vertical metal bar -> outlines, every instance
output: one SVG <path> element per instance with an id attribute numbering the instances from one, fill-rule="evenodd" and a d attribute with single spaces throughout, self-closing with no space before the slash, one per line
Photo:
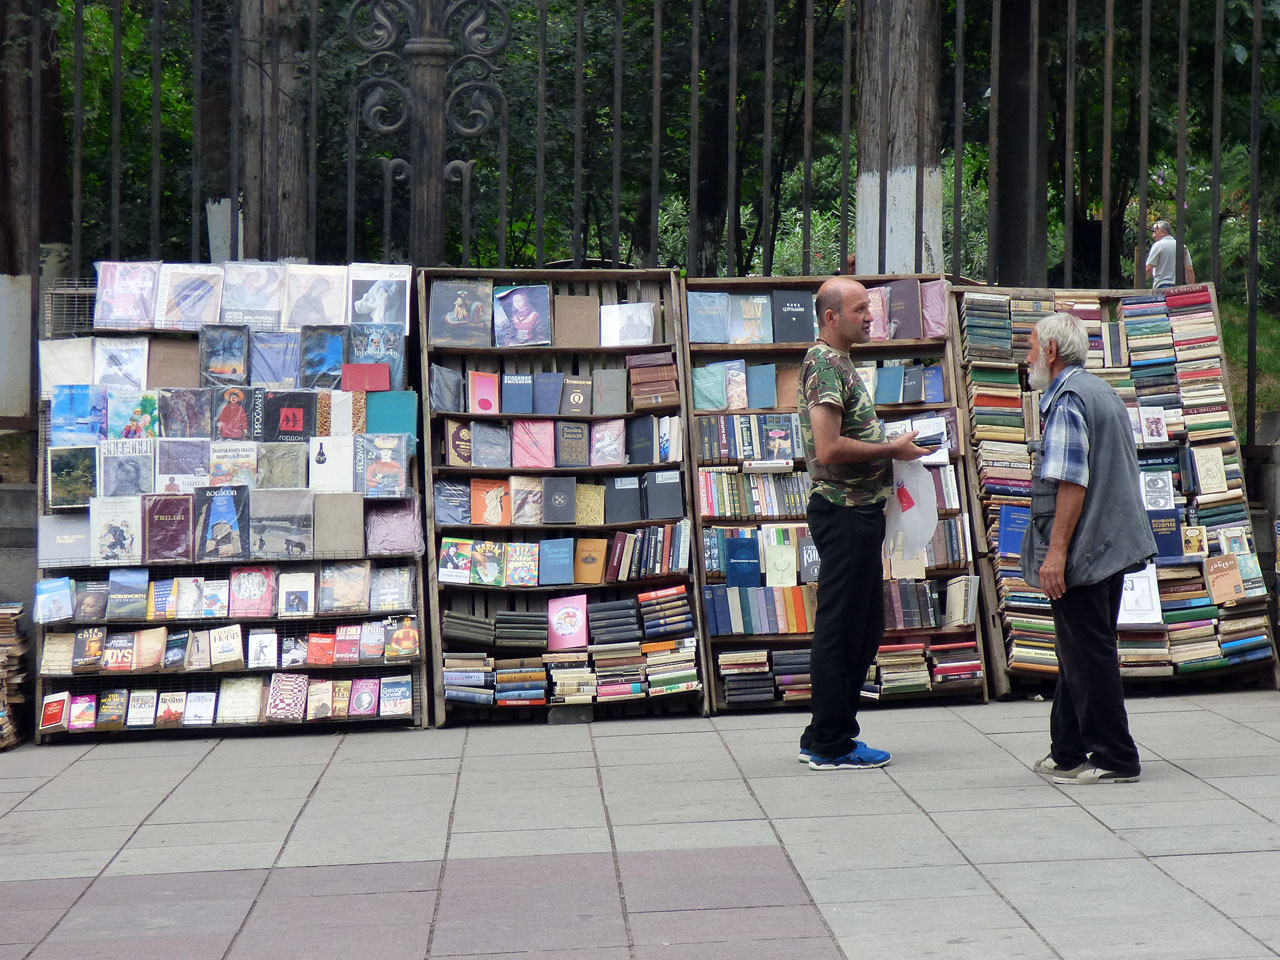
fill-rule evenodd
<path id="1" fill-rule="evenodd" d="M 838 267 L 840 273 L 848 273 L 849 207 L 851 163 L 851 141 L 852 33 L 853 5 L 845 2 L 843 9 L 842 81 L 841 92 L 841 184 L 840 207 L 840 261 Z"/>
<path id="2" fill-rule="evenodd" d="M 112 71 L 110 195 L 110 254 L 112 260 L 120 260 L 120 219 L 122 166 L 121 145 L 122 79 L 123 74 L 122 55 L 122 0 L 113 0 L 112 11 L 113 48 Z"/>
<path id="3" fill-rule="evenodd" d="M 1258 312 L 1259 295 L 1258 282 L 1260 174 L 1259 169 L 1261 112 L 1262 0 L 1253 0 L 1253 29 L 1251 59 L 1250 163 L 1250 254 L 1248 270 L 1248 340 L 1246 444 L 1251 445 L 1255 443 Z M 1182 261 L 1181 247 L 1177 252 L 1180 266 Z"/>
<path id="4" fill-rule="evenodd" d="M 812 148 L 813 134 L 814 41 L 814 0 L 805 0 L 804 27 L 805 56 L 804 79 L 803 169 L 802 212 L 802 274 L 811 275 Z"/>
<path id="5" fill-rule="evenodd" d="M 991 28 L 992 34 L 990 60 L 990 90 L 988 144 L 989 157 L 988 168 L 988 215 L 986 279 L 988 284 L 996 284 L 998 276 L 997 260 L 998 228 L 998 160 L 999 154 L 998 129 L 1001 35 L 1001 10 L 1002 0 L 992 0 Z"/>
<path id="6" fill-rule="evenodd" d="M 150 236 L 150 255 L 153 260 L 161 259 L 161 206 L 163 173 L 162 144 L 162 122 L 161 99 L 163 66 L 162 57 L 162 47 L 163 13 L 162 0 L 152 0 L 151 48 L 152 57 L 151 70 L 151 105 Z"/>
<path id="7" fill-rule="evenodd" d="M 379 157 L 379 161 L 383 175 L 383 226 L 381 262 L 386 263 L 390 261 L 389 253 L 391 242 L 392 206 L 393 186 L 393 172 L 392 161 L 384 157 Z"/>
<path id="8" fill-rule="evenodd" d="M 84 19 L 83 0 L 75 0 L 74 17 L 74 57 L 72 189 L 72 225 L 71 273 L 74 278 L 81 277 L 83 232 L 82 225 L 83 197 L 83 97 L 82 93 L 83 79 L 83 27 Z"/>
<path id="9" fill-rule="evenodd" d="M 281 109 L 280 68 L 281 58 L 280 29 L 280 0 L 269 0 L 271 12 L 271 136 L 268 142 L 270 151 L 279 151 L 281 144 Z M 268 196 L 270 219 L 270 258 L 275 259 L 280 256 L 281 217 L 280 212 L 280 173 L 278 165 L 270 162 L 266 164 L 270 186 Z"/>
<path id="10" fill-rule="evenodd" d="M 318 111 L 319 89 L 318 79 L 319 71 L 319 0 L 311 0 L 310 9 L 308 135 L 308 242 L 309 258 L 312 263 L 316 262 L 318 237 L 317 232 L 318 208 Z M 237 205 L 233 203 L 233 219 Z"/>
<path id="11" fill-rule="evenodd" d="M 1074 153 L 1077 37 L 1077 0 L 1068 0 L 1067 14 L 1065 114 L 1064 121 L 1064 151 L 1063 160 L 1064 182 L 1064 201 L 1063 218 L 1064 230 L 1063 285 L 1069 288 L 1074 284 L 1075 165 Z"/>
<path id="12" fill-rule="evenodd" d="M 29 228 L 27 262 L 30 283 L 29 290 L 30 325 L 29 339 L 28 415 L 34 419 L 39 414 L 39 382 L 38 369 L 41 295 L 40 286 L 40 216 L 42 97 L 42 73 L 41 0 L 32 0 L 30 67 L 31 71 L 29 141 L 30 174 L 28 188 Z M 38 430 L 32 429 L 29 435 L 29 482 L 36 481 L 38 458 Z"/>
<path id="13" fill-rule="evenodd" d="M 1142 13 L 1140 69 L 1139 167 L 1137 178 L 1139 191 L 1138 222 L 1137 228 L 1138 242 L 1138 252 L 1135 267 L 1135 287 L 1143 286 L 1142 278 L 1146 258 L 1148 230 L 1149 132 L 1150 86 L 1151 0 L 1142 0 Z"/>
<path id="14" fill-rule="evenodd" d="M 620 235 L 621 214 L 620 210 L 622 154 L 622 124 L 623 102 L 622 92 L 623 72 L 623 40 L 625 0 L 616 0 L 614 29 L 615 33 L 614 62 L 613 141 L 611 251 L 611 263 L 616 270 L 620 265 Z"/>
<path id="15" fill-rule="evenodd" d="M 193 63 L 192 142 L 191 165 L 191 263 L 201 262 L 201 193 L 202 189 L 201 176 L 203 79 L 202 75 L 203 50 L 202 0 L 191 0 Z"/>
<path id="16" fill-rule="evenodd" d="M 501 270 L 507 267 L 506 250 L 508 235 L 508 158 L 509 116 L 506 101 L 504 97 L 501 102 L 501 113 L 499 131 L 498 184 L 498 230 L 497 243 L 498 265 Z M 468 199 L 470 194 L 468 181 Z"/>
<path id="17" fill-rule="evenodd" d="M 700 107 L 700 52 L 701 0 L 692 0 L 691 25 L 690 107 L 688 233 L 686 259 L 687 276 L 700 276 L 699 258 L 701 243 L 700 221 L 698 215 L 699 199 Z"/>
<path id="18" fill-rule="evenodd" d="M 956 284 L 963 272 L 962 192 L 963 188 L 964 128 L 964 66 L 965 0 L 956 0 L 954 95 L 953 142 L 953 208 L 951 281 Z"/>
<path id="19" fill-rule="evenodd" d="M 585 0 L 578 0 L 576 11 L 576 36 L 575 59 L 573 164 L 573 196 L 571 249 L 574 266 L 581 267 L 583 258 L 583 157 L 585 80 L 584 73 L 585 45 Z"/>
<path id="20" fill-rule="evenodd" d="M 725 270 L 727 276 L 738 276 L 738 227 L 739 223 L 737 163 L 738 49 L 739 15 L 739 0 L 729 0 L 729 59 L 728 70 L 727 113 L 726 230 Z"/>
<path id="21" fill-rule="evenodd" d="M 1110 287 L 1111 243 L 1111 204 L 1112 198 L 1111 157 L 1113 130 L 1114 17 L 1114 0 L 1106 0 L 1105 7 L 1103 128 L 1102 152 L 1101 215 L 1102 221 L 1100 286 L 1105 289 Z"/>
<path id="22" fill-rule="evenodd" d="M 880 114 L 879 118 L 878 171 L 879 183 L 878 202 L 877 274 L 887 273 L 887 224 L 890 108 L 892 76 L 891 69 L 892 46 L 891 27 L 891 2 L 881 2 L 880 69 Z"/>
<path id="23" fill-rule="evenodd" d="M 1221 151 L 1222 99 L 1224 59 L 1224 0 L 1217 0 L 1215 13 L 1213 97 L 1212 110 L 1212 132 L 1211 243 L 1211 270 L 1209 279 L 1217 285 L 1221 285 L 1220 241 L 1221 237 L 1221 176 L 1222 172 Z"/>
<path id="24" fill-rule="evenodd" d="M 546 136 L 547 49 L 548 0 L 540 0 L 540 14 L 538 28 L 538 64 L 535 193 L 535 263 L 539 268 L 543 265 L 545 257 L 543 217 L 544 217 Z"/>
<path id="25" fill-rule="evenodd" d="M 1177 148 L 1176 215 L 1175 282 L 1181 284 L 1186 283 L 1185 262 L 1185 201 L 1187 150 L 1186 125 L 1187 121 L 1187 93 L 1189 38 L 1189 21 L 1188 0 L 1181 0 L 1179 10 L 1179 52 Z"/>
<path id="26" fill-rule="evenodd" d="M 1034 224 L 1037 220 L 1036 212 L 1039 204 L 1039 162 L 1037 146 L 1040 134 L 1039 111 L 1040 35 L 1040 0 L 1031 0 L 1029 12 L 1029 59 L 1027 108 L 1028 114 L 1026 208 L 1026 216 L 1029 223 Z M 1032 284 L 1036 275 L 1037 243 L 1027 243 L 1025 248 L 1024 281 Z M 1113 0 L 1107 0 L 1108 8 Z"/>
<path id="27" fill-rule="evenodd" d="M 774 0 L 765 0 L 764 94 L 763 114 L 761 239 L 763 275 L 771 276 L 773 259 L 772 186 L 773 177 L 772 166 L 775 14 Z"/>
<path id="28" fill-rule="evenodd" d="M 913 221 L 914 227 L 914 270 L 918 273 L 922 272 L 923 265 L 924 233 L 923 227 L 924 215 L 924 184 L 926 127 L 924 109 L 918 109 L 916 116 L 916 161 Z M 918 103 L 924 103 L 926 97 L 938 99 L 940 91 L 936 89 L 925 92 L 921 89 L 917 89 Z M 916 81 L 918 88 L 922 86 L 923 71 L 917 72 Z"/>
<path id="29" fill-rule="evenodd" d="M 347 162 L 346 257 L 348 263 L 355 261 L 355 190 L 356 176 L 355 163 L 357 135 L 357 94 L 354 88 L 349 92 L 348 115 Z"/>
<path id="30" fill-rule="evenodd" d="M 241 24 L 240 20 L 242 9 L 240 4 L 233 4 L 230 13 L 231 17 L 229 47 L 230 71 L 229 83 L 230 95 L 228 190 L 230 205 L 230 256 L 233 261 L 241 258 L 241 180 L 241 150 L 242 84 L 241 65 L 242 57 Z M 313 231 L 311 258 L 314 262 L 315 256 Z"/>
<path id="31" fill-rule="evenodd" d="M 658 259 L 661 160 L 661 100 L 662 0 L 654 0 L 653 44 L 651 130 L 650 211 L 650 248 L 647 266 L 656 266 Z"/>

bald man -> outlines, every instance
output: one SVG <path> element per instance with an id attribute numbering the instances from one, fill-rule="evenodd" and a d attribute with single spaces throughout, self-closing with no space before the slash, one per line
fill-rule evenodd
<path id="1" fill-rule="evenodd" d="M 850 277 L 828 279 L 817 292 L 818 340 L 806 353 L 797 390 L 802 446 L 812 484 L 807 512 L 808 528 L 820 558 L 816 617 L 811 648 L 812 718 L 800 741 L 799 759 L 813 770 L 848 770 L 881 768 L 891 761 L 890 754 L 858 741 L 857 710 L 861 688 L 882 639 L 884 626 L 881 553 L 885 530 L 884 506 L 892 487 L 891 460 L 915 460 L 928 452 L 914 444 L 915 432 L 886 441 L 883 422 L 876 417 L 873 400 L 853 367 L 850 349 L 869 340 L 872 320 L 867 289 Z"/>

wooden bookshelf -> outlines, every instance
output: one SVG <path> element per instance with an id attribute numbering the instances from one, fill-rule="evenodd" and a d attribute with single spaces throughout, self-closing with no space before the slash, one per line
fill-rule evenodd
<path id="1" fill-rule="evenodd" d="M 974 518 L 975 548 L 980 550 L 978 572 L 981 578 L 983 623 L 991 691 L 997 697 L 1009 696 L 1016 682 L 1039 684 L 1056 681 L 1057 665 L 1036 667 L 1010 663 L 1007 624 L 1020 613 L 1035 615 L 1030 611 L 1008 611 L 999 594 L 996 551 L 987 536 L 988 525 L 998 519 L 998 504 L 989 504 L 978 475 L 978 446 L 975 441 L 965 462 Z M 1151 690 L 1211 678 L 1227 678 L 1270 673 L 1272 681 L 1280 688 L 1280 663 L 1276 659 L 1275 640 L 1268 611 L 1268 596 L 1246 600 L 1241 605 L 1254 615 L 1266 615 L 1271 658 L 1252 662 L 1176 672 L 1169 676 L 1123 676 L 1127 688 Z M 1139 289 L 1106 289 L 1056 290 L 1046 288 L 961 286 L 953 287 L 950 308 L 954 324 L 960 326 L 960 305 L 966 292 L 1004 295 L 1013 300 L 1098 300 L 1103 308 L 1105 323 L 1119 320 L 1119 302 L 1124 298 L 1152 295 L 1154 291 Z M 1241 488 L 1247 505 L 1248 497 L 1243 467 L 1243 447 L 1231 398 L 1230 375 L 1225 356 L 1225 346 L 1220 349 L 1222 384 L 1241 467 Z M 957 379 L 967 383 L 973 363 L 1019 370 L 1020 379 L 1025 382 L 1026 356 L 1016 351 L 1011 361 L 971 360 L 956 353 Z M 1223 345 L 1222 326 L 1215 285 L 1208 283 L 1159 290 L 1162 295 L 1207 287 L 1219 346 Z M 1182 440 L 1139 445 L 1139 454 L 1155 449 L 1191 446 L 1184 433 Z M 1244 520 L 1244 524 L 1252 535 L 1252 524 Z M 1222 608 L 1233 613 L 1231 604 Z"/>
<path id="2" fill-rule="evenodd" d="M 681 402 L 660 408 L 632 410 L 614 415 L 488 412 L 478 413 L 433 410 L 428 400 L 424 414 L 426 453 L 423 457 L 427 552 L 424 558 L 431 679 L 429 695 L 434 725 L 465 719 L 543 720 L 555 704 L 508 706 L 473 704 L 445 699 L 441 666 L 446 647 L 442 629 L 445 611 L 490 618 L 503 611 L 543 612 L 553 598 L 586 593 L 589 603 L 629 598 L 645 592 L 680 585 L 686 586 L 698 644 L 697 662 L 702 690 L 591 703 L 593 715 L 607 717 L 695 710 L 705 715 L 709 709 L 700 606 L 691 555 L 688 568 L 659 576 L 619 579 L 610 582 L 501 587 L 441 582 L 437 567 L 443 536 L 500 542 L 534 542 L 550 538 L 577 538 L 583 534 L 611 540 L 614 534 L 636 532 L 691 517 L 693 485 L 682 439 L 677 460 L 644 464 L 539 468 L 477 468 L 445 465 L 441 452 L 444 420 L 507 422 L 514 420 L 594 422 L 606 420 L 675 417 L 687 431 L 687 346 L 684 341 L 684 302 L 677 276 L 668 270 L 467 270 L 431 268 L 417 271 L 424 397 L 432 363 L 466 375 L 470 370 L 509 375 L 555 372 L 584 376 L 599 368 L 624 368 L 627 356 L 664 351 L 673 354 Z M 659 305 L 652 345 L 623 347 L 556 345 L 554 325 L 551 345 L 510 348 L 458 346 L 432 343 L 429 336 L 429 308 L 432 285 L 446 280 L 490 280 L 495 287 L 548 283 L 553 300 L 556 295 L 594 296 L 600 304 L 651 302 Z M 437 519 L 432 491 L 438 479 L 462 482 L 471 477 L 562 476 L 601 482 L 610 477 L 638 477 L 652 471 L 677 471 L 681 474 L 683 515 L 677 519 L 563 524 L 522 524 L 442 523 Z M 498 659 L 534 656 L 542 651 L 512 647 L 493 647 L 489 654 Z M 690 554 L 698 550 L 690 522 Z M 548 676 L 548 702 L 554 685 Z"/>
<path id="3" fill-rule="evenodd" d="M 33 626 L 35 687 L 33 737 L 37 743 L 78 742 L 116 736 L 142 737 L 214 729 L 224 730 L 267 727 L 279 731 L 306 728 L 347 729 L 371 726 L 424 726 L 428 715 L 425 657 L 428 640 L 420 604 L 426 590 L 420 560 L 416 552 L 371 554 L 363 550 L 313 551 L 302 557 L 260 553 L 251 548 L 245 560 L 193 559 L 106 563 L 86 557 L 65 559 L 36 571 L 39 579 L 67 577 L 77 581 L 106 581 L 114 568 L 147 568 L 151 581 L 186 576 L 226 579 L 233 567 L 272 565 L 280 572 L 315 571 L 318 601 L 320 565 L 326 561 L 368 560 L 372 566 L 398 566 L 410 568 L 411 604 L 395 611 L 318 612 L 306 617 L 246 616 L 153 619 L 131 618 L 74 619 Z M 38 716 L 44 696 L 56 693 L 97 694 L 110 689 L 155 689 L 159 692 L 217 692 L 224 677 L 261 677 L 264 681 L 274 673 L 303 673 L 321 679 L 362 679 L 410 675 L 413 707 L 409 717 L 358 717 L 295 722 L 267 721 L 264 716 L 257 722 L 135 727 L 109 731 L 38 733 Z M 46 635 L 72 633 L 83 625 L 131 631 L 159 628 L 197 630 L 240 624 L 246 664 L 250 629 L 267 628 L 275 630 L 278 644 L 282 639 L 306 637 L 308 633 L 332 633 L 336 626 L 412 616 L 418 618 L 419 654 L 413 659 L 328 665 L 309 664 L 261 669 L 57 673 L 42 671 Z M 198 330 L 156 330 L 146 326 L 102 330 L 92 327 L 96 288 L 94 281 L 68 281 L 52 286 L 43 297 L 42 340 L 82 337 L 146 337 L 151 340 L 194 340 Z M 47 452 L 50 445 L 50 401 L 45 397 L 40 404 L 38 447 L 38 515 L 54 514 L 48 505 Z M 419 496 L 416 467 L 410 454 L 408 501 Z"/>
<path id="4" fill-rule="evenodd" d="M 956 360 L 959 333 L 953 317 L 949 317 L 947 337 L 876 341 L 856 346 L 850 351 L 854 360 L 916 359 L 935 358 L 941 363 L 946 401 L 939 403 L 877 404 L 877 415 L 886 420 L 906 419 L 955 408 L 959 437 L 950 457 L 960 501 L 959 509 L 938 508 L 940 517 L 959 517 L 972 510 L 972 501 L 962 462 L 969 447 L 965 398 Z M 693 367 L 740 357 L 750 362 L 800 364 L 813 341 L 800 342 L 735 344 L 689 342 L 686 365 L 689 369 L 687 440 L 691 472 L 704 463 L 708 468 L 741 467 L 742 458 L 700 460 L 700 439 L 696 428 L 699 416 L 792 414 L 797 410 L 795 397 L 776 397 L 777 406 L 765 409 L 702 410 L 695 406 L 692 393 Z M 803 648 L 811 642 L 811 632 L 708 635 L 705 668 L 711 684 L 713 710 L 809 708 L 809 699 L 762 701 L 730 705 L 725 699 L 724 684 L 717 667 L 717 653 L 734 650 Z M 826 277 L 691 278 L 685 281 L 685 292 L 715 292 L 767 294 L 774 290 L 815 292 Z M 699 589 L 724 582 L 724 577 L 708 574 L 702 544 L 704 532 L 711 527 L 755 527 L 771 524 L 804 524 L 804 513 L 773 516 L 702 516 L 696 496 L 694 502 L 695 547 Z M 978 641 L 977 656 L 986 675 L 985 653 L 977 624 L 951 628 L 886 629 L 884 643 L 939 639 L 955 641 L 974 636 Z M 936 691 L 884 696 L 887 700 L 963 695 L 985 698 L 985 682 L 946 682 Z M 972 561 L 961 566 L 926 570 L 925 579 L 943 580 L 951 576 L 976 574 Z M 793 470 L 803 470 L 805 464 L 798 435 L 793 441 Z M 872 287 L 901 276 L 878 276 L 857 278 Z M 916 280 L 938 280 L 937 275 L 915 275 Z M 970 529 L 971 552 L 978 544 Z"/>

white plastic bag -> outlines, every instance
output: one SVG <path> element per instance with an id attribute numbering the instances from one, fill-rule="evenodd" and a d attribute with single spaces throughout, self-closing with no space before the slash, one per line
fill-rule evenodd
<path id="1" fill-rule="evenodd" d="M 918 461 L 895 461 L 893 465 L 894 495 L 889 498 L 886 509 L 886 542 L 893 552 L 898 550 L 903 558 L 915 557 L 932 540 L 938 521 L 935 487 L 927 469 Z"/>

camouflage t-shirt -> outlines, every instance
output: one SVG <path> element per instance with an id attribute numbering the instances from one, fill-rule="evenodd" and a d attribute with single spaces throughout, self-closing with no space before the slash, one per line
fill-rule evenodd
<path id="1" fill-rule="evenodd" d="M 809 406 L 816 403 L 838 404 L 843 411 L 840 435 L 861 441 L 879 443 L 885 440 L 884 425 L 876 416 L 873 401 L 852 363 L 850 356 L 823 342 L 818 342 L 807 351 L 801 370 L 798 389 L 798 404 L 801 438 L 807 469 L 812 480 L 811 492 L 819 494 L 835 505 L 856 506 L 884 503 L 891 490 L 891 471 L 888 459 L 846 464 L 823 464 L 818 461 L 809 416 Z"/>

